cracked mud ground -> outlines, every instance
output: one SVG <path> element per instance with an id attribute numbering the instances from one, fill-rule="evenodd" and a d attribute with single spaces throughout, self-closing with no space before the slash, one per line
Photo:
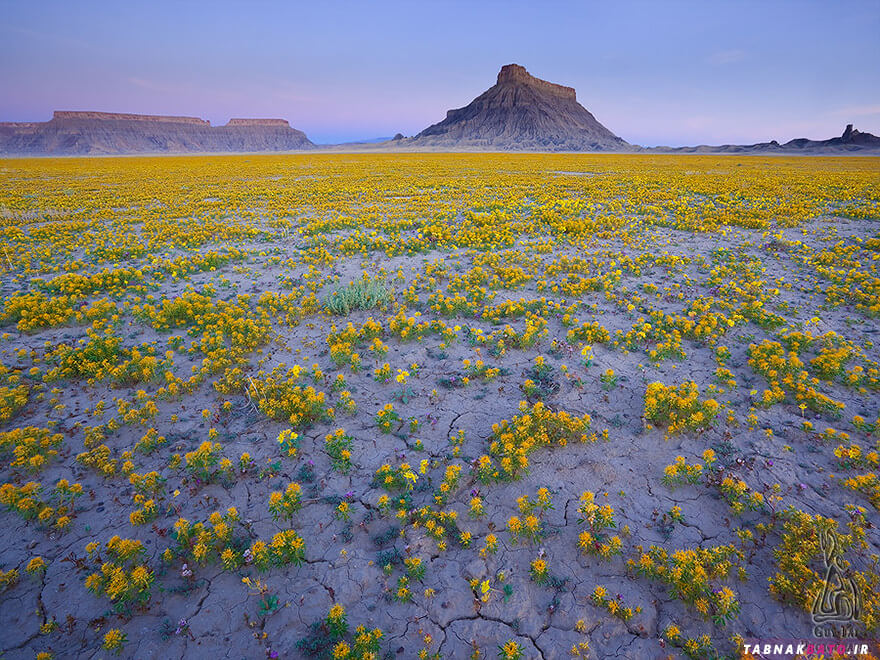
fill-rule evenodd
<path id="1" fill-rule="evenodd" d="M 812 637 L 811 609 L 825 570 L 818 538 L 830 525 L 862 593 L 861 638 L 877 637 L 878 480 L 880 172 L 876 159 L 497 155 L 337 156 L 0 160 L 3 307 L 0 436 L 3 540 L 0 544 L 0 649 L 3 658 L 167 657 L 359 657 L 355 628 L 382 629 L 377 657 L 496 657 L 553 658 L 736 657 L 741 639 Z M 675 388 L 692 380 L 698 393 L 680 431 L 663 411 L 646 417 L 646 391 L 652 382 Z M 86 580 L 112 561 L 149 570 L 149 588 L 90 589 Z M 290 528 L 304 541 L 304 557 L 258 562 L 259 544 Z M 385 291 L 374 307 L 339 312 L 332 292 L 362 283 Z M 527 456 L 525 468 L 505 471 L 502 420 L 528 428 L 513 439 Z M 115 536 L 142 542 L 136 562 L 117 561 L 106 545 Z M 286 515 L 272 515 L 271 497 L 299 483 L 301 501 Z M 340 428 L 350 440 L 350 468 L 329 453 L 326 437 Z M 613 527 L 600 525 L 582 503 L 585 491 L 612 510 Z M 667 468 L 679 458 L 700 472 L 692 483 L 672 483 Z M 336 603 L 344 608 L 348 633 L 328 634 L 327 615 Z M 529 426 L 543 411 L 587 424 Z M 755 350 L 776 343 L 783 359 L 767 368 Z M 512 532 L 511 517 L 538 519 L 534 535 Z M 181 520 L 204 524 L 202 539 L 181 535 Z M 69 503 L 56 485 L 63 478 L 83 491 Z M 205 441 L 217 461 L 198 468 L 199 448 Z M 293 456 L 277 440 L 289 428 L 295 441 Z M 388 485 L 376 474 L 386 466 L 400 478 Z M 385 427 L 377 416 L 389 403 L 395 414 Z M 114 648 L 106 636 L 117 629 L 125 638 Z M 537 559 L 547 562 L 544 579 L 533 574 Z"/>

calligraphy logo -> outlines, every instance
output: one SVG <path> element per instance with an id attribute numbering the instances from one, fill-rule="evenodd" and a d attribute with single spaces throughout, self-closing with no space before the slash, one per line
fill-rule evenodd
<path id="1" fill-rule="evenodd" d="M 853 578 L 847 576 L 847 571 L 840 557 L 836 538 L 831 529 L 820 529 L 819 534 L 819 541 L 826 567 L 823 588 L 814 600 L 812 611 L 812 618 L 815 625 L 835 622 L 842 623 L 858 621 L 861 614 L 861 595 Z"/>

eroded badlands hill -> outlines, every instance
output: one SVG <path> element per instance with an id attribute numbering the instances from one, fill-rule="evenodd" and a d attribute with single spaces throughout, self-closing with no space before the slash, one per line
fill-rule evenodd
<path id="1" fill-rule="evenodd" d="M 76 111 L 56 111 L 51 121 L 0 123 L 0 153 L 15 155 L 90 155 L 146 153 L 230 152 L 289 151 L 306 149 L 314 146 L 304 133 L 291 127 L 284 119 L 231 119 L 227 125 L 215 127 L 205 120 L 193 117 L 166 116 Z"/>

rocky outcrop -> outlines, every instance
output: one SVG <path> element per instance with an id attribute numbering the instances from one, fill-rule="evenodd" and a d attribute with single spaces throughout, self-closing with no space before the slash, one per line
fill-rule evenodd
<path id="1" fill-rule="evenodd" d="M 72 111 L 56 111 L 51 121 L 40 123 L 0 123 L 0 153 L 14 155 L 91 155 L 147 153 L 238 152 L 270 152 L 308 149 L 314 146 L 304 133 L 291 127 L 284 119 L 233 119 L 223 126 L 213 127 L 208 121 L 193 117 L 168 116 Z"/>
<path id="2" fill-rule="evenodd" d="M 225 125 L 228 127 L 255 126 L 262 126 L 286 128 L 290 128 L 288 121 L 283 119 L 257 118 L 233 118 Z"/>
<path id="3" fill-rule="evenodd" d="M 210 122 L 196 117 L 156 115 L 146 115 L 123 113 L 114 113 L 91 111 L 54 111 L 52 120 L 90 120 L 113 121 L 157 122 L 206 126 L 210 126 Z"/>
<path id="4" fill-rule="evenodd" d="M 805 138 L 797 138 L 781 144 L 776 140 L 748 145 L 702 145 L 690 147 L 670 147 L 664 146 L 644 149 L 644 151 L 659 153 L 704 153 L 779 154 L 803 155 L 842 154 L 880 154 L 880 137 L 853 129 L 853 125 L 849 123 L 841 136 L 824 140 L 813 140 Z"/>
<path id="5" fill-rule="evenodd" d="M 545 94 L 557 96 L 566 100 L 576 101 L 576 92 L 574 88 L 563 86 L 536 78 L 530 75 L 523 65 L 511 64 L 502 67 L 498 74 L 496 81 L 496 85 L 508 84 L 515 84 L 527 85 Z"/>
<path id="6" fill-rule="evenodd" d="M 627 151 L 630 145 L 599 123 L 591 113 L 578 103 L 574 89 L 532 77 L 523 66 L 515 64 L 503 66 L 498 75 L 496 84 L 463 108 L 448 111 L 446 119 L 427 128 L 413 138 L 406 140 L 408 146 L 446 149 L 522 150 L 529 151 Z"/>

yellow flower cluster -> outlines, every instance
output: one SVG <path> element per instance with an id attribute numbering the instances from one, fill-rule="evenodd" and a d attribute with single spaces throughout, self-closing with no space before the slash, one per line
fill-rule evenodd
<path id="1" fill-rule="evenodd" d="M 572 344 L 579 341 L 590 345 L 606 343 L 610 341 L 610 334 L 607 329 L 600 325 L 596 320 L 592 322 L 585 322 L 579 326 L 571 329 L 567 333 L 567 341 Z M 572 324 L 577 324 L 579 319 L 572 319 Z"/>
<path id="2" fill-rule="evenodd" d="M 374 370 L 374 378 L 377 382 L 386 383 L 391 379 L 392 375 L 392 371 L 389 363 L 385 363 L 380 367 L 379 367 Z"/>
<path id="3" fill-rule="evenodd" d="M 720 405 L 712 398 L 700 400 L 698 385 L 692 381 L 687 381 L 678 386 L 667 386 L 660 382 L 652 382 L 646 387 L 644 417 L 654 423 L 666 425 L 666 435 L 669 436 L 690 430 L 704 429 L 710 426 L 720 410 Z"/>
<path id="4" fill-rule="evenodd" d="M 265 571 L 271 566 L 285 566 L 289 564 L 299 565 L 305 560 L 305 541 L 294 530 L 288 529 L 276 533 L 268 545 L 259 540 L 253 542 L 244 557 L 247 561 L 249 551 L 251 560 L 258 570 Z"/>
<path id="5" fill-rule="evenodd" d="M 6 299 L 0 318 L 0 325 L 16 322 L 17 329 L 23 332 L 29 332 L 40 329 L 66 325 L 76 314 L 72 306 L 76 303 L 76 299 L 65 296 L 48 298 L 43 292 L 29 292 L 11 296 Z"/>
<path id="6" fill-rule="evenodd" d="M 765 506 L 765 499 L 762 493 L 753 490 L 741 479 L 730 476 L 725 476 L 718 485 L 718 490 L 726 500 L 736 514 L 740 514 L 747 508 L 750 510 L 762 510 Z"/>
<path id="7" fill-rule="evenodd" d="M 127 636 L 124 632 L 117 628 L 108 631 L 104 636 L 102 646 L 105 650 L 113 652 L 117 654 L 121 652 L 122 649 L 127 641 Z"/>
<path id="8" fill-rule="evenodd" d="M 854 491 L 863 493 L 877 510 L 880 510 L 880 477 L 875 473 L 869 473 L 867 474 L 859 475 L 842 480 L 841 483 L 844 487 Z"/>
<path id="9" fill-rule="evenodd" d="M 30 388 L 24 384 L 15 385 L 11 387 L 8 384 L 0 386 L 0 423 L 4 423 L 10 420 L 27 404 L 29 398 Z M 10 380 L 18 377 L 13 375 L 6 377 Z"/>
<path id="10" fill-rule="evenodd" d="M 635 615 L 641 612 L 642 608 L 638 606 L 634 608 L 622 605 L 616 598 L 609 598 L 606 588 L 601 585 L 597 585 L 591 595 L 591 600 L 596 606 L 606 610 L 613 616 L 620 619 L 625 622 L 629 621 Z"/>
<path id="11" fill-rule="evenodd" d="M 530 563 L 529 570 L 531 578 L 536 584 L 542 585 L 547 583 L 550 576 L 547 562 L 541 555 Z"/>
<path id="12" fill-rule="evenodd" d="M 325 435 L 325 450 L 330 458 L 333 469 L 342 474 L 347 474 L 350 470 L 352 466 L 351 453 L 353 446 L 353 438 L 345 432 L 343 428 L 338 428 L 335 432 Z"/>
<path id="13" fill-rule="evenodd" d="M 134 450 L 148 455 L 153 453 L 160 447 L 166 444 L 167 440 L 165 436 L 159 435 L 158 430 L 152 427 L 134 444 Z"/>
<path id="14" fill-rule="evenodd" d="M 127 268 L 106 269 L 89 275 L 84 275 L 77 273 L 66 273 L 47 280 L 40 278 L 33 278 L 33 284 L 40 289 L 52 293 L 58 293 L 76 297 L 81 297 L 103 292 L 115 295 L 124 294 L 129 287 L 136 286 L 144 281 L 143 271 Z"/>
<path id="15" fill-rule="evenodd" d="M 210 483 L 218 480 L 231 478 L 233 470 L 233 465 L 231 460 L 223 455 L 222 445 L 218 442 L 213 443 L 206 440 L 200 444 L 196 450 L 188 452 L 184 455 L 186 470 L 196 479 L 205 483 Z"/>
<path id="16" fill-rule="evenodd" d="M 148 602 L 151 595 L 151 586 L 154 580 L 154 574 L 145 564 L 140 563 L 146 551 L 140 541 L 113 536 L 104 546 L 105 560 L 101 563 L 102 551 L 100 545 L 96 542 L 89 543 L 86 548 L 88 556 L 96 563 L 102 564 L 99 571 L 91 573 L 86 579 L 85 585 L 88 590 L 99 596 L 107 596 L 113 603 L 118 612 L 129 612 L 133 606 Z"/>
<path id="17" fill-rule="evenodd" d="M 114 335 L 114 327 L 97 320 L 87 332 L 88 340 L 81 340 L 77 348 L 61 343 L 57 348 L 46 355 L 46 360 L 57 365 L 48 371 L 45 377 L 47 381 L 72 378 L 84 378 L 91 384 L 106 379 L 119 386 L 152 381 L 160 374 L 172 368 L 173 362 L 170 355 L 161 360 L 157 357 L 155 345 L 147 343 L 129 349 L 122 346 L 122 338 Z"/>
<path id="18" fill-rule="evenodd" d="M 500 645 L 499 647 L 498 657 L 504 660 L 521 660 L 524 656 L 525 650 L 522 645 L 515 640 L 511 639 Z"/>
<path id="19" fill-rule="evenodd" d="M 459 484 L 462 469 L 461 465 L 455 464 L 450 464 L 445 468 L 443 479 L 435 493 L 435 503 L 441 507 L 446 504 L 451 494 L 455 491 Z M 425 463 L 424 468 L 428 467 Z"/>
<path id="20" fill-rule="evenodd" d="M 472 361 L 465 358 L 462 362 L 465 372 L 469 378 L 478 378 L 485 381 L 491 381 L 496 379 L 501 373 L 501 369 L 497 367 L 491 367 L 487 365 L 481 360 Z"/>
<path id="21" fill-rule="evenodd" d="M 486 336 L 481 328 L 468 328 L 468 340 L 475 344 L 487 346 L 490 355 L 497 357 L 504 356 L 507 350 L 513 348 L 521 350 L 534 347 L 538 342 L 547 337 L 549 333 L 547 320 L 532 313 L 527 313 L 523 332 L 518 331 L 508 324 Z"/>
<path id="22" fill-rule="evenodd" d="M 542 521 L 540 517 L 533 514 L 529 514 L 521 518 L 517 516 L 511 516 L 507 523 L 507 528 L 511 535 L 511 539 L 514 544 L 523 539 L 534 543 L 540 541 L 544 533 Z"/>
<path id="23" fill-rule="evenodd" d="M 404 559 L 405 569 L 409 578 L 418 581 L 423 581 L 426 569 L 420 557 L 408 557 Z"/>
<path id="24" fill-rule="evenodd" d="M 234 542 L 234 530 L 239 521 L 239 514 L 235 508 L 229 508 L 225 514 L 213 512 L 207 521 L 193 524 L 183 518 L 179 518 L 174 525 L 172 535 L 177 545 L 176 554 L 188 561 L 204 565 L 219 559 L 226 570 L 236 570 L 243 562 L 243 555 Z M 166 561 L 173 559 L 175 553 L 168 549 L 165 554 Z"/>
<path id="25" fill-rule="evenodd" d="M 43 558 L 39 556 L 35 556 L 27 563 L 26 570 L 30 575 L 42 576 L 45 572 L 47 568 L 47 564 Z"/>
<path id="26" fill-rule="evenodd" d="M 320 647 L 330 646 L 331 657 L 335 660 L 378 660 L 381 653 L 381 642 L 385 634 L 379 627 L 369 630 L 360 624 L 355 630 L 353 639 L 350 643 L 344 639 L 349 633 L 347 615 L 343 606 L 337 603 L 332 606 L 326 617 L 315 625 L 316 634 L 320 636 L 315 640 Z"/>
<path id="27" fill-rule="evenodd" d="M 402 463 L 397 467 L 393 467 L 386 463 L 379 467 L 373 478 L 373 485 L 380 487 L 391 493 L 406 491 L 411 491 L 418 480 L 418 476 L 408 463 Z"/>
<path id="28" fill-rule="evenodd" d="M 298 364 L 285 372 L 278 366 L 269 374 L 260 372 L 256 378 L 250 381 L 247 392 L 259 409 L 270 418 L 285 422 L 295 429 L 305 429 L 320 421 L 332 420 L 334 416 L 334 409 L 326 405 L 326 394 L 315 390 L 312 386 L 302 387 L 298 383 L 304 371 Z"/>
<path id="29" fill-rule="evenodd" d="M 394 409 L 393 404 L 388 403 L 376 413 L 376 423 L 381 432 L 386 433 L 390 433 L 393 427 L 396 423 L 400 422 L 400 418 L 398 414 Z"/>
<path id="30" fill-rule="evenodd" d="M 283 518 L 290 519 L 302 506 L 302 490 L 301 485 L 295 482 L 291 482 L 283 492 L 279 491 L 274 491 L 270 494 L 268 507 L 273 519 Z"/>
<path id="31" fill-rule="evenodd" d="M 773 552 L 778 571 L 770 579 L 770 593 L 782 602 L 794 604 L 809 612 L 824 586 L 825 568 L 822 563 L 824 549 L 834 547 L 841 565 L 846 570 L 861 602 L 861 621 L 868 630 L 874 630 L 880 623 L 880 573 L 877 569 L 876 557 L 864 570 L 858 570 L 851 563 L 867 546 L 865 542 L 865 528 L 856 521 L 850 524 L 850 534 L 839 533 L 837 521 L 818 515 L 812 516 L 802 511 L 792 509 L 783 522 L 782 539 Z M 858 551 L 854 557 L 851 548 Z"/>
<path id="32" fill-rule="evenodd" d="M 0 568 L 0 593 L 2 593 L 13 586 L 18 582 L 20 575 L 17 569 L 13 568 L 5 571 Z"/>
<path id="33" fill-rule="evenodd" d="M 133 497 L 138 508 L 132 512 L 129 517 L 130 523 L 134 526 L 144 525 L 154 520 L 158 514 L 157 506 L 155 500 L 151 499 L 146 499 L 141 493 L 136 493 Z"/>
<path id="34" fill-rule="evenodd" d="M 58 448 L 63 440 L 63 434 L 53 432 L 47 428 L 30 426 L 0 433 L 0 454 L 13 454 L 12 467 L 20 467 L 33 474 L 39 473 L 47 466 L 48 462 L 58 454 Z"/>
<path id="35" fill-rule="evenodd" d="M 74 514 L 74 502 L 83 492 L 82 486 L 78 483 L 70 484 L 66 479 L 61 479 L 52 490 L 45 501 L 41 497 L 43 490 L 39 482 L 28 482 L 19 487 L 7 482 L 0 487 L 0 504 L 13 511 L 27 521 L 34 521 L 40 526 L 53 528 L 59 531 L 63 531 L 67 529 Z"/>
<path id="36" fill-rule="evenodd" d="M 77 462 L 94 469 L 104 476 L 111 476 L 115 474 L 118 466 L 118 463 L 116 459 L 111 458 L 111 449 L 105 444 L 97 444 L 90 447 L 91 443 L 87 441 L 86 446 L 88 450 L 77 455 Z M 97 442 L 97 436 L 93 436 L 94 442 Z"/>
<path id="37" fill-rule="evenodd" d="M 797 354 L 792 351 L 787 354 L 779 342 L 765 340 L 760 344 L 750 344 L 748 362 L 751 367 L 766 378 L 770 385 L 770 390 L 765 391 L 762 401 L 766 406 L 784 400 L 787 395 L 791 395 L 798 404 L 802 403 L 816 412 L 839 416 L 846 404 L 834 400 L 815 389 L 819 382 L 817 378 L 811 378 Z"/>
<path id="38" fill-rule="evenodd" d="M 595 494 L 590 491 L 584 491 L 580 497 L 577 511 L 579 516 L 577 522 L 581 525 L 586 525 L 587 529 L 578 535 L 578 548 L 584 553 L 594 555 L 607 560 L 622 552 L 622 541 L 618 535 L 608 536 L 607 530 L 615 528 L 614 509 L 609 505 L 599 505 L 595 503 Z"/>
<path id="39" fill-rule="evenodd" d="M 809 264 L 823 280 L 823 291 L 830 306 L 854 305 L 855 310 L 871 318 L 880 318 L 880 303 L 878 299 L 880 288 L 875 273 L 876 245 L 871 243 L 875 238 L 867 241 L 839 241 L 829 248 L 818 250 L 809 257 Z M 864 217 L 865 209 L 854 209 L 853 217 Z"/>
<path id="40" fill-rule="evenodd" d="M 709 635 L 702 635 L 698 638 L 684 637 L 677 626 L 671 624 L 663 631 L 663 637 L 672 645 L 681 649 L 687 656 L 693 660 L 701 660 L 704 658 L 711 658 L 718 657 L 718 653 L 712 643 Z M 743 654 L 743 658 L 749 658 L 753 656 Z"/>
<path id="41" fill-rule="evenodd" d="M 412 511 L 412 529 L 424 528 L 427 535 L 437 541 L 439 550 L 445 549 L 445 538 L 450 537 L 455 537 L 457 516 L 457 511 L 453 509 L 448 511 L 439 510 L 428 506 L 422 506 Z"/>
<path id="42" fill-rule="evenodd" d="M 671 554 L 663 548 L 652 545 L 646 553 L 639 547 L 639 558 L 627 560 L 627 566 L 636 573 L 666 583 L 672 596 L 694 606 L 703 617 L 712 618 L 716 625 L 723 625 L 739 613 L 739 604 L 735 594 L 727 587 L 714 588 L 713 581 L 726 578 L 736 563 L 744 559 L 743 554 L 732 545 L 680 550 Z"/>
<path id="43" fill-rule="evenodd" d="M 595 441 L 595 434 L 587 436 L 591 421 L 589 414 L 579 417 L 573 416 L 563 410 L 554 413 L 540 401 L 531 406 L 524 402 L 519 403 L 519 415 L 514 416 L 511 421 L 503 420 L 499 423 L 493 424 L 489 447 L 489 456 L 480 457 L 475 468 L 480 479 L 485 477 L 506 480 L 517 479 L 529 466 L 528 456 L 537 449 L 550 445 L 564 446 L 570 442 L 588 442 Z M 498 468 L 492 468 L 490 456 L 498 460 Z"/>
<path id="44" fill-rule="evenodd" d="M 521 514 L 527 515 L 537 510 L 541 514 L 553 508 L 552 501 L 552 497 L 550 491 L 546 487 L 542 487 L 537 490 L 536 497 L 533 499 L 526 495 L 523 495 L 516 499 L 517 506 Z"/>

